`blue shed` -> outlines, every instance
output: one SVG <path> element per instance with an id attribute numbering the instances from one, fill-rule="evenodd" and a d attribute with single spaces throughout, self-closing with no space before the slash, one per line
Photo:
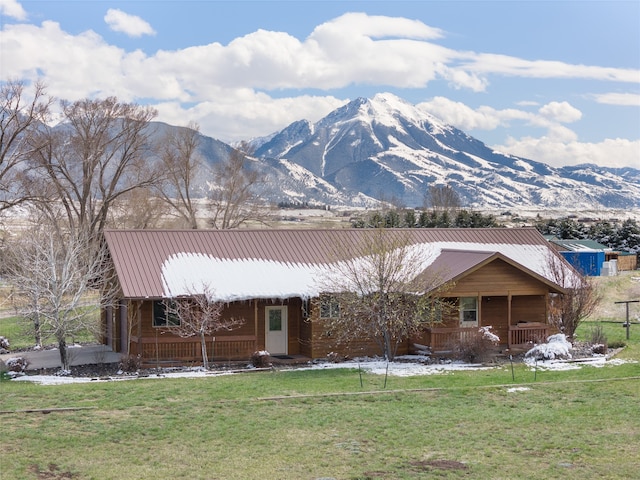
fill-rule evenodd
<path id="1" fill-rule="evenodd" d="M 559 253 L 575 268 L 584 275 L 591 276 L 600 276 L 601 274 L 603 264 L 605 261 L 605 252 L 601 250 L 581 250 L 577 251 L 563 251 Z"/>

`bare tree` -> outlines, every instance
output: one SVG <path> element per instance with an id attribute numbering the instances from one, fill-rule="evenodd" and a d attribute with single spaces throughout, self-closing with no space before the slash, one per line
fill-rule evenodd
<path id="1" fill-rule="evenodd" d="M 32 92 L 27 92 L 24 82 L 11 80 L 0 85 L 0 212 L 29 199 L 24 183 L 26 179 L 24 162 L 33 154 L 33 147 L 32 140 L 38 129 L 45 125 L 53 99 L 47 97 L 44 84 L 37 82 L 32 86 Z"/>
<path id="2" fill-rule="evenodd" d="M 554 294 L 550 296 L 549 307 L 549 317 L 552 324 L 571 341 L 574 339 L 575 333 L 581 322 L 595 311 L 602 299 L 602 296 L 593 280 L 581 274 L 575 270 L 562 258 L 558 255 L 550 253 L 547 262 L 547 271 L 554 282 L 565 289 L 565 294 Z"/>
<path id="3" fill-rule="evenodd" d="M 96 240 L 107 222 L 109 210 L 119 197 L 138 188 L 149 187 L 157 181 L 158 172 L 148 159 L 148 123 L 156 114 L 155 110 L 133 104 L 120 103 L 114 96 L 103 100 L 82 100 L 72 103 L 62 102 L 65 127 L 49 129 L 39 136 L 35 145 L 32 174 L 39 190 L 47 194 L 47 200 L 39 203 L 40 208 L 56 218 L 60 208 L 64 214 L 67 224 L 75 236 Z"/>
<path id="4" fill-rule="evenodd" d="M 9 260 L 9 280 L 26 300 L 19 308 L 19 312 L 26 318 L 30 319 L 39 335 L 36 341 L 41 337 L 52 336 L 56 339 L 59 350 L 62 371 L 69 372 L 70 362 L 66 340 L 82 331 L 92 331 L 97 335 L 98 323 L 94 320 L 99 310 L 98 301 L 94 304 L 84 302 L 87 295 L 98 286 L 97 279 L 104 279 L 108 273 L 105 250 L 101 248 L 97 251 L 89 240 L 66 234 L 60 237 L 57 231 L 40 225 L 24 233 L 10 248 L 11 256 Z M 105 294 L 103 298 L 108 299 L 111 295 Z"/>
<path id="5" fill-rule="evenodd" d="M 197 196 L 197 182 L 198 176 L 203 174 L 203 166 L 197 154 L 198 147 L 200 142 L 199 127 L 197 123 L 192 122 L 185 128 L 177 129 L 171 129 L 162 140 L 159 147 L 159 154 L 164 172 L 164 181 L 158 188 L 161 198 L 170 206 L 173 211 L 190 229 L 198 229 L 197 216 L 197 205 L 193 195 Z M 204 191 L 198 196 L 203 196 Z"/>
<path id="6" fill-rule="evenodd" d="M 110 209 L 108 224 L 114 228 L 140 229 L 157 228 L 164 223 L 165 217 L 169 215 L 168 206 L 162 199 L 155 195 L 151 188 L 146 188 L 142 187 L 130 191 L 122 195 L 115 201 Z"/>
<path id="7" fill-rule="evenodd" d="M 450 185 L 430 185 L 425 195 L 425 207 L 429 208 L 435 212 L 441 213 L 446 212 L 450 215 L 454 214 L 461 208 L 461 202 L 458 194 Z"/>
<path id="8" fill-rule="evenodd" d="M 325 326 L 340 343 L 365 338 L 374 338 L 386 359 L 393 360 L 400 344 L 412 335 L 420 333 L 425 327 L 440 322 L 445 314 L 452 306 L 438 295 L 450 285 L 442 285 L 438 274 L 425 273 L 427 262 L 426 254 L 418 245 L 412 244 L 405 232 L 377 228 L 366 232 L 359 241 L 336 246 L 336 262 L 331 264 L 331 270 L 322 286 L 337 302 L 339 314 L 326 316 Z"/>
<path id="9" fill-rule="evenodd" d="M 231 151 L 227 160 L 221 162 L 215 165 L 213 171 L 213 183 L 209 197 L 209 202 L 212 215 L 210 225 L 217 229 L 231 229 L 236 228 L 251 220 L 260 220 L 262 206 L 255 188 L 263 181 L 258 170 L 250 167 L 248 158 L 251 152 L 248 144 L 244 143 L 239 148 Z"/>
<path id="10" fill-rule="evenodd" d="M 223 318 L 222 314 L 225 306 L 223 302 L 214 300 L 213 294 L 208 288 L 204 288 L 202 292 L 196 293 L 187 297 L 181 297 L 165 302 L 165 309 L 171 315 L 175 315 L 179 320 L 177 325 L 170 327 L 170 331 L 184 338 L 188 338 L 196 336 L 200 337 L 203 367 L 208 370 L 209 364 L 206 343 L 206 337 L 222 330 L 230 331 L 244 324 L 245 320 L 241 318 Z"/>

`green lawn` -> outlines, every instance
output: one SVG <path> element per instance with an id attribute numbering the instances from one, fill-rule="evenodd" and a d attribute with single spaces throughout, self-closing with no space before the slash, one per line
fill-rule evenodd
<path id="1" fill-rule="evenodd" d="M 0 336 L 3 336 L 9 340 L 11 349 L 21 349 L 33 347 L 35 343 L 33 334 L 29 332 L 30 325 L 24 318 L 17 316 L 10 316 L 12 317 L 0 318 Z M 75 342 L 84 343 L 97 341 L 95 335 L 87 329 L 80 332 L 72 338 L 67 338 L 67 343 L 71 344 Z M 54 337 L 45 335 L 42 340 L 43 345 L 56 345 L 57 343 Z M 96 310 L 93 321 L 97 323 L 93 330 L 98 331 L 99 314 Z"/>
<path id="2" fill-rule="evenodd" d="M 392 377 L 383 391 L 384 377 L 367 373 L 361 389 L 357 370 L 276 371 L 192 379 L 155 379 L 49 386 L 13 381 L 0 382 L 0 402 L 2 429 L 0 479 L 72 478 L 117 479 L 183 478 L 188 479 L 369 479 L 478 478 L 531 479 L 633 478 L 640 469 L 640 417 L 637 404 L 640 397 L 640 363 L 557 372 L 539 370 L 536 375 L 524 365 L 515 365 L 515 383 L 507 366 L 491 370 L 405 378 Z M 78 407 L 88 409 L 43 413 L 26 413 L 19 410 Z M 508 392 L 510 386 L 529 390 Z"/>

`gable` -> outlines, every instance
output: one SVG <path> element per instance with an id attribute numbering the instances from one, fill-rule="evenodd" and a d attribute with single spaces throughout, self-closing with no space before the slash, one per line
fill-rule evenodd
<path id="1" fill-rule="evenodd" d="M 496 256 L 489 262 L 466 272 L 457 280 L 453 288 L 445 293 L 449 295 L 461 296 L 492 295 L 505 295 L 509 293 L 521 295 L 542 295 L 550 291 L 559 291 L 559 289 L 517 266 Z"/>

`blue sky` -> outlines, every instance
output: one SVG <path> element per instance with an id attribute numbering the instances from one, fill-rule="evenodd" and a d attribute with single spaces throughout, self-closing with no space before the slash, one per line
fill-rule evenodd
<path id="1" fill-rule="evenodd" d="M 179 126 L 195 120 L 204 134 L 228 142 L 272 133 L 301 118 L 316 121 L 349 100 L 389 91 L 502 151 L 555 165 L 586 163 L 640 168 L 640 3 L 636 1 L 244 1 L 55 1 L 1 0 L 0 79 L 18 78 L 29 82 L 41 77 L 54 97 L 67 100 L 114 95 L 124 101 L 153 105 L 159 112 L 158 119 Z"/>

